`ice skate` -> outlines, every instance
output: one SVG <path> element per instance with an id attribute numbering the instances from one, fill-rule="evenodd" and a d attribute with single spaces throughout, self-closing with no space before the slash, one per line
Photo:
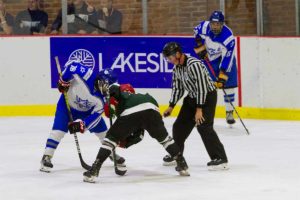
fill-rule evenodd
<path id="1" fill-rule="evenodd" d="M 233 116 L 233 111 L 226 111 L 226 121 L 228 125 L 229 123 L 229 127 L 232 128 L 232 125 L 236 122 Z"/>
<path id="2" fill-rule="evenodd" d="M 93 163 L 93 164 L 91 169 L 83 173 L 83 181 L 86 182 L 91 183 L 95 183 L 96 181 L 95 179 L 98 177 L 100 168 L 101 168 L 101 166 L 98 159 Z"/>
<path id="3" fill-rule="evenodd" d="M 53 164 L 51 162 L 51 156 L 47 155 L 43 155 L 41 162 L 41 164 L 40 171 L 49 173 L 53 167 Z"/>
<path id="4" fill-rule="evenodd" d="M 227 170 L 229 169 L 228 165 L 228 161 L 223 159 L 215 159 L 207 163 L 208 169 L 208 170 L 212 171 Z"/>
<path id="5" fill-rule="evenodd" d="M 175 168 L 176 172 L 177 170 L 181 176 L 190 176 L 189 172 L 186 170 L 188 170 L 188 166 L 183 156 L 182 155 L 178 155 L 177 157 L 176 155 L 176 160 L 177 166 Z"/>
<path id="6" fill-rule="evenodd" d="M 169 155 L 166 155 L 163 159 L 163 165 L 166 166 L 172 166 L 176 165 L 176 161 Z"/>

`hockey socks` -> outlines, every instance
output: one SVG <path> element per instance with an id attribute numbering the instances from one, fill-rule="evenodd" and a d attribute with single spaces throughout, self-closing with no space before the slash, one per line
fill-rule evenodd
<path id="1" fill-rule="evenodd" d="M 175 169 L 177 171 L 178 171 L 181 176 L 190 176 L 190 175 L 187 170 L 188 168 L 188 166 L 185 160 L 180 151 L 178 146 L 174 143 L 174 141 L 172 137 L 168 136 L 161 142 L 160 142 L 171 156 L 170 160 L 171 159 L 175 160 L 177 165 Z"/>
<path id="2" fill-rule="evenodd" d="M 103 144 L 99 151 L 96 159 L 91 169 L 83 173 L 83 178 L 84 182 L 95 183 L 95 178 L 98 177 L 99 172 L 101 167 L 103 163 L 111 154 L 116 146 L 116 143 L 106 138 L 105 138 L 103 142 Z M 124 175 L 126 172 L 126 170 L 124 171 L 119 170 L 115 165 L 115 170 L 118 175 Z"/>

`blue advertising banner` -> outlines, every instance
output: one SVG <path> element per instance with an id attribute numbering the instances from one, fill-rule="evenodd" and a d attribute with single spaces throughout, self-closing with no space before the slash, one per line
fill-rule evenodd
<path id="1" fill-rule="evenodd" d="M 114 70 L 118 76 L 118 83 L 130 83 L 136 88 L 170 88 L 171 86 L 172 73 L 173 65 L 168 63 L 163 57 L 161 53 L 164 46 L 167 42 L 175 41 L 181 44 L 184 52 L 193 56 L 195 56 L 193 50 L 195 44 L 193 37 L 165 37 L 149 36 L 145 37 L 137 36 L 102 36 L 97 37 L 51 37 L 50 40 L 51 64 L 51 86 L 52 88 L 56 87 L 58 79 L 58 74 L 54 57 L 58 56 L 61 66 L 63 66 L 68 61 L 74 59 L 79 59 L 83 64 L 93 68 L 95 73 L 104 68 L 110 68 Z"/>

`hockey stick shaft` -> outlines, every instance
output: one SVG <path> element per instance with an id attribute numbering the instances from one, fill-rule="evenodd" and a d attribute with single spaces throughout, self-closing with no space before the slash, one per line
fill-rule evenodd
<path id="1" fill-rule="evenodd" d="M 76 133 L 73 133 L 74 137 L 76 146 L 80 161 L 81 165 L 84 169 L 88 170 L 92 167 L 90 166 L 84 162 L 81 152 L 79 143 L 78 138 Z M 70 105 L 69 104 L 68 97 L 66 92 L 63 93 L 65 101 L 65 102 L 67 109 L 67 111 L 70 122 L 72 122 L 74 121 L 73 118 L 71 111 Z M 60 78 L 62 75 L 61 69 L 58 57 L 57 56 L 55 57 L 56 65 Z"/>
<path id="2" fill-rule="evenodd" d="M 235 107 L 231 101 L 229 101 L 230 104 L 233 108 L 239 119 L 245 130 L 248 135 L 250 135 L 250 133 L 248 129 L 246 127 L 243 121 L 237 111 Z M 225 96 L 228 97 L 226 91 L 223 89 L 225 88 L 222 89 Z"/>
<path id="3" fill-rule="evenodd" d="M 245 130 L 248 135 L 250 135 L 250 134 L 249 130 L 248 130 L 240 116 L 237 111 L 235 107 L 232 102 L 228 99 L 227 99 L 230 104 L 233 108 L 239 119 Z M 214 77 L 215 77 L 216 80 L 217 78 L 217 77 L 212 66 L 207 58 L 205 58 L 205 61 Z M 226 98 L 228 98 L 228 96 L 224 88 L 222 88 L 222 90 Z"/>

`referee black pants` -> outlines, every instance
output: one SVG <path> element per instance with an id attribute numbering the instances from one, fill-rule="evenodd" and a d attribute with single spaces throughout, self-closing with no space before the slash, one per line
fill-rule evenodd
<path id="1" fill-rule="evenodd" d="M 216 90 L 215 90 L 207 94 L 206 102 L 202 110 L 205 121 L 201 125 L 197 126 L 197 129 L 202 138 L 203 142 L 211 160 L 216 159 L 222 159 L 227 160 L 227 158 L 223 144 L 220 141 L 213 127 L 214 121 L 215 112 L 217 100 L 217 94 Z M 182 153 L 184 150 L 184 145 L 185 141 L 188 137 L 192 131 L 195 126 L 196 101 L 196 99 L 188 96 L 184 98 L 182 107 L 176 120 L 173 126 L 173 138 L 175 142 L 179 147 Z"/>

